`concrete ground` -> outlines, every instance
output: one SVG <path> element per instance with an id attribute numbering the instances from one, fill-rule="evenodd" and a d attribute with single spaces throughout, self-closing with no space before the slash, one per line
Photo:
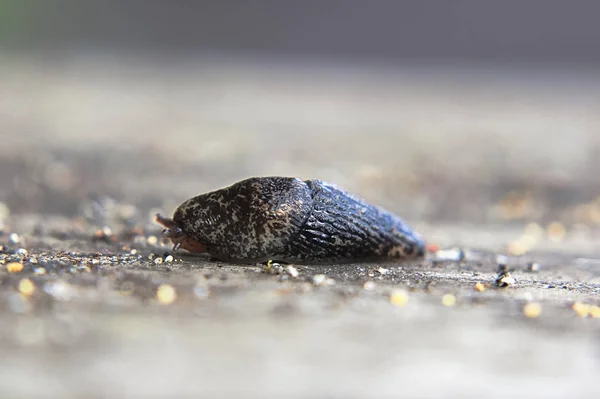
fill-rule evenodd
<path id="1" fill-rule="evenodd" d="M 426 68 L 340 68 L 334 64 L 254 63 L 113 59 L 4 57 L 0 65 L 0 218 L 2 225 L 0 264 L 0 391 L 4 397 L 303 397 L 596 397 L 598 393 L 600 310 L 599 185 L 600 75 L 584 70 Z M 287 175 L 331 181 L 399 214 L 441 250 L 418 262 L 319 266 L 234 266 L 179 252 L 171 254 L 150 217 L 158 210 L 168 214 L 188 197 L 255 175 Z M 510 274 L 507 287 L 497 287 L 498 263 L 505 263 Z"/>

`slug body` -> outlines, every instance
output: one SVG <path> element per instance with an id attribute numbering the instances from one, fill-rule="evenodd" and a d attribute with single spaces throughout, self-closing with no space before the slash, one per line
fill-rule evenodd
<path id="1" fill-rule="evenodd" d="M 244 180 L 225 188 L 194 197 L 182 203 L 175 211 L 172 220 L 156 214 L 156 221 L 164 226 L 163 236 L 171 239 L 176 249 L 180 247 L 194 253 L 208 253 L 214 258 L 226 261 L 252 263 L 270 260 L 291 263 L 325 263 L 413 259 L 424 256 L 425 241 L 401 219 L 387 211 L 366 202 L 333 185 L 317 180 L 304 180 L 288 177 L 256 177 Z"/>

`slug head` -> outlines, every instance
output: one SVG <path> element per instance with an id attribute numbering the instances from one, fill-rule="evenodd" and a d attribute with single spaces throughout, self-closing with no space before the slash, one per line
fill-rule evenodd
<path id="1" fill-rule="evenodd" d="M 202 253 L 206 252 L 206 247 L 201 243 L 194 240 L 186 234 L 183 231 L 172 219 L 164 217 L 160 214 L 156 214 L 155 217 L 156 222 L 165 227 L 165 228 L 162 232 L 162 236 L 171 240 L 174 245 L 173 250 L 174 251 L 181 248 L 193 253 Z"/>

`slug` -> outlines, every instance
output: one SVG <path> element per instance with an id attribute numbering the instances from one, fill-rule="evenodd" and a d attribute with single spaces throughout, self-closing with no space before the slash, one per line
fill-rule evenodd
<path id="1" fill-rule="evenodd" d="M 194 253 L 207 253 L 214 259 L 238 263 L 256 263 L 270 260 L 286 263 L 325 264 L 330 263 L 416 259 L 425 256 L 425 243 L 422 237 L 411 229 L 402 219 L 383 209 L 372 205 L 336 186 L 319 180 L 305 180 L 289 177 L 253 177 L 238 182 L 228 187 L 196 196 L 178 206 L 171 219 L 156 214 L 155 221 L 165 227 L 161 235 L 174 243 L 174 251 L 181 248 Z"/>

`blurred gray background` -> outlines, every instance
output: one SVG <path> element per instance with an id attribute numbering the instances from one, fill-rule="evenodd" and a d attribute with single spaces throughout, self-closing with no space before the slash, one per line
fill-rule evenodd
<path id="1" fill-rule="evenodd" d="M 221 52 L 267 57 L 303 56 L 357 60 L 366 59 L 401 62 L 417 60 L 421 62 L 456 61 L 530 62 L 597 65 L 600 60 L 597 40 L 600 35 L 598 20 L 600 5 L 594 1 L 572 1 L 548 0 L 487 2 L 464 0 L 449 2 L 438 1 L 348 0 L 282 2 L 278 1 L 171 1 L 145 0 L 80 2 L 76 1 L 18 1 L 2 0 L 2 44 L 13 49 L 33 49 L 45 51 L 68 50 L 80 51 L 115 50 L 141 52 L 162 50 L 169 53 L 192 54 L 211 52 Z"/>

